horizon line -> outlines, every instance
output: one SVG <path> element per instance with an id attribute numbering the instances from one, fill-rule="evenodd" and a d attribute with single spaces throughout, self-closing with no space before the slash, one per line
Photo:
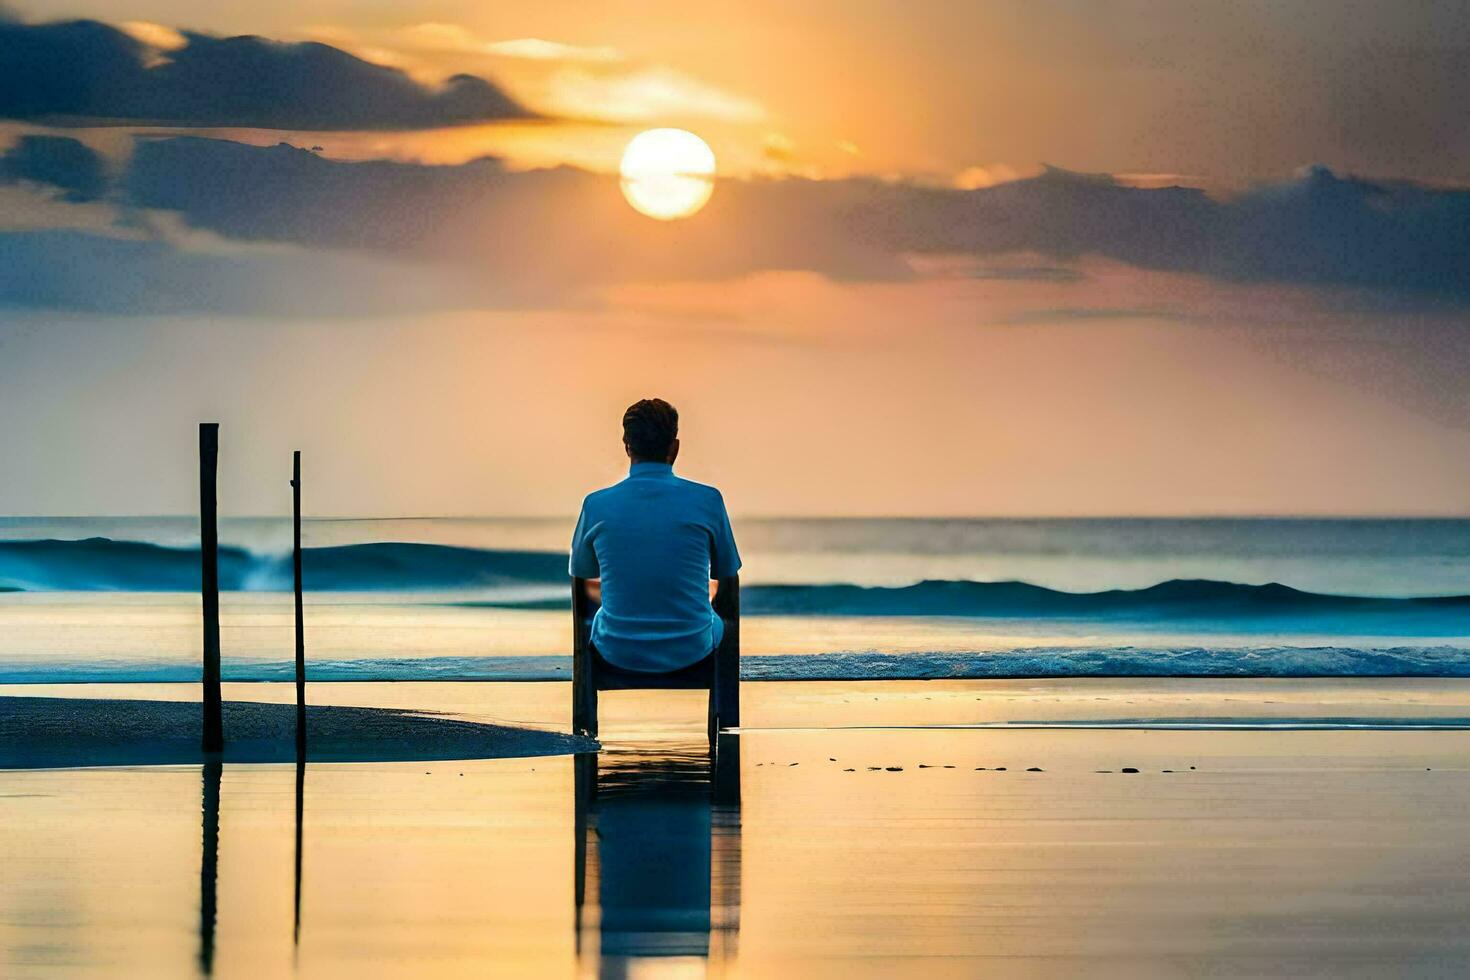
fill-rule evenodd
<path id="1" fill-rule="evenodd" d="M 832 522 L 857 521 L 952 522 L 1167 521 L 1455 521 L 1470 520 L 1470 511 L 1465 512 L 1329 513 L 1210 512 L 1169 514 L 942 514 L 938 515 L 880 514 L 807 515 L 795 514 L 733 514 L 735 520 L 764 522 L 787 521 Z M 485 520 L 506 521 L 575 521 L 575 514 L 570 512 L 549 514 L 505 514 L 303 515 L 303 521 L 332 522 L 353 522 Z M 161 520 L 194 519 L 199 515 L 192 512 L 164 513 L 48 514 L 2 514 L 0 521 L 38 520 Z M 290 514 L 220 514 L 220 520 L 289 520 Z"/>

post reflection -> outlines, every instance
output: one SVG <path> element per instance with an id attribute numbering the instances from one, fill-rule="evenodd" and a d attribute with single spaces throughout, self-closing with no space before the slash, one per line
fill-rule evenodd
<path id="1" fill-rule="evenodd" d="M 306 765 L 304 746 L 298 744 L 298 751 L 295 774 L 294 867 L 293 922 L 293 949 L 298 949 L 300 940 L 303 859 L 303 830 L 304 792 Z"/>
<path id="2" fill-rule="evenodd" d="M 200 881 L 198 967 L 204 976 L 212 975 L 214 965 L 217 893 L 222 763 L 217 756 L 205 761 L 202 770 L 202 819 Z"/>
<path id="3" fill-rule="evenodd" d="M 697 743 L 623 745 L 576 757 L 576 918 L 578 959 L 583 972 L 611 979 L 635 975 L 646 965 L 660 965 L 660 975 L 718 975 L 736 954 L 739 925 L 741 868 L 739 735 L 721 734 L 712 753 L 703 739 Z"/>
<path id="4" fill-rule="evenodd" d="M 218 913 L 218 863 L 219 859 L 221 788 L 223 765 L 219 757 L 213 757 L 202 765 L 202 812 L 197 965 L 201 976 L 212 976 L 215 963 L 215 941 Z M 293 909 L 292 949 L 299 947 L 300 936 L 303 869 L 303 829 L 306 759 L 304 754 L 298 754 L 295 770 Z"/>

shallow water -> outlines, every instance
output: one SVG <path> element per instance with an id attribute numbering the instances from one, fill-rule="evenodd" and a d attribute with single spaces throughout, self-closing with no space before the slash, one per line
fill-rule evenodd
<path id="1" fill-rule="evenodd" d="M 1470 952 L 1463 922 L 1470 909 L 1470 731 L 1095 731 L 1019 728 L 1009 724 L 1134 718 L 1266 720 L 1309 715 L 1383 720 L 1470 715 L 1470 683 L 1455 681 L 1070 681 L 747 684 L 747 726 L 739 738 L 739 803 L 714 799 L 701 737 L 702 706 L 698 692 L 606 694 L 596 798 L 573 757 L 420 764 L 305 764 L 297 824 L 297 767 L 284 765 L 0 772 L 0 975 L 11 976 L 520 976 L 1302 976 L 1452 975 Z M 425 707 L 481 720 L 565 727 L 566 684 L 356 684 L 313 684 L 313 702 Z M 25 686 L 3 693 L 192 698 L 188 685 Z M 227 685 L 227 698 L 290 699 L 286 685 Z M 297 828 L 301 828 L 299 934 L 296 929 Z"/>
<path id="2" fill-rule="evenodd" d="M 1430 632 L 1356 634 L 1342 621 L 1334 632 L 1259 623 L 1246 632 L 1241 624 L 1180 631 L 1180 624 L 904 616 L 742 616 L 742 670 L 747 679 L 825 679 L 1048 676 L 1177 675 L 1463 676 L 1470 673 L 1470 605 Z M 542 680 L 570 677 L 570 618 L 568 612 L 470 607 L 448 603 L 444 596 L 308 594 L 306 610 L 308 669 L 313 680 Z M 111 681 L 185 681 L 199 678 L 200 603 L 197 595 L 178 593 L 95 592 L 0 593 L 0 683 Z M 293 611 L 289 594 L 225 593 L 221 600 L 223 667 L 226 679 L 267 680 L 292 677 Z M 1397 615 L 1375 628 L 1414 626 L 1413 616 Z"/>
<path id="3" fill-rule="evenodd" d="M 883 520 L 741 520 L 744 671 L 750 679 L 1051 676 L 1470 676 L 1470 520 Z M 306 521 L 307 647 L 314 680 L 549 679 L 569 676 L 568 586 L 564 556 L 571 520 L 462 519 Z M 199 637 L 197 526 L 192 518 L 0 518 L 0 591 L 0 624 L 0 682 L 195 680 Z M 221 555 L 224 669 L 228 678 L 264 680 L 288 677 L 292 635 L 288 523 L 278 518 L 224 520 Z"/>

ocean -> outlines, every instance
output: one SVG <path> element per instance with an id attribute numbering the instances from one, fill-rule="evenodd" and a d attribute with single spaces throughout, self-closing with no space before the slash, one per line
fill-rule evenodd
<path id="1" fill-rule="evenodd" d="M 1470 520 L 1164 519 L 748 519 L 735 522 L 742 553 L 743 673 L 749 679 L 854 679 L 1118 676 L 1470 676 Z M 312 519 L 304 525 L 309 676 L 318 680 L 543 680 L 570 676 L 566 561 L 571 519 L 430 518 L 426 519 Z M 198 523 L 189 517 L 0 518 L 0 683 L 189 681 L 199 678 Z M 280 680 L 290 676 L 293 649 L 288 522 L 273 517 L 221 521 L 222 642 L 225 680 Z"/>

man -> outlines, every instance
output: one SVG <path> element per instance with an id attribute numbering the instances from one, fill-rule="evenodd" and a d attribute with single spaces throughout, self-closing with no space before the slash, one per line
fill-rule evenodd
<path id="1" fill-rule="evenodd" d="M 661 673 L 676 671 L 698 663 L 720 645 L 724 624 L 711 608 L 709 580 L 732 576 L 742 567 L 722 497 L 718 489 L 676 477 L 671 469 L 680 449 L 677 410 L 662 399 L 645 399 L 629 407 L 623 416 L 623 442 L 631 463 L 627 479 L 586 496 L 572 541 L 570 571 L 573 577 L 599 580 L 601 604 L 592 624 L 591 642 L 604 661 L 626 671 Z"/>

